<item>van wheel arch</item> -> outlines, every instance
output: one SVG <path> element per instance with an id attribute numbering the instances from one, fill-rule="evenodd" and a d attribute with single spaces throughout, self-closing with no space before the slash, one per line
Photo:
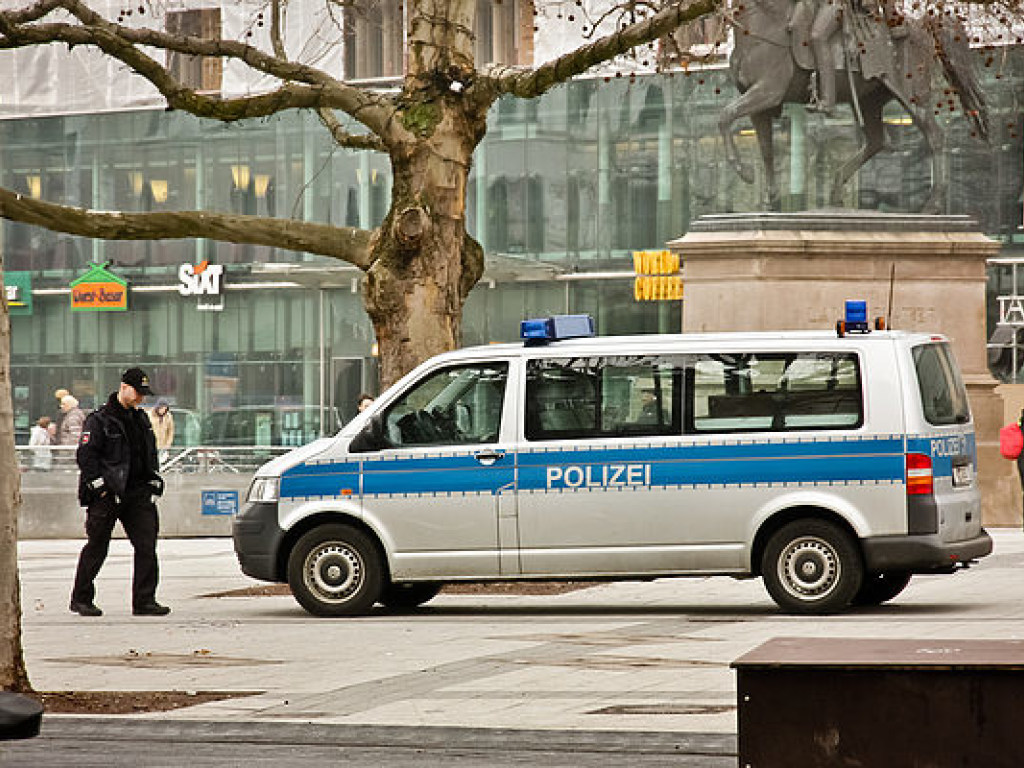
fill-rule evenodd
<path id="1" fill-rule="evenodd" d="M 762 523 L 756 534 L 750 553 L 750 571 L 753 576 L 763 576 L 762 569 L 762 561 L 767 543 L 776 532 L 786 525 L 798 519 L 817 519 L 827 521 L 844 529 L 857 544 L 860 550 L 860 539 L 857 533 L 845 518 L 831 510 L 822 507 L 804 506 L 785 509 L 774 514 Z"/>
<path id="2" fill-rule="evenodd" d="M 390 566 L 385 549 L 377 533 L 363 521 L 350 515 L 333 513 L 321 513 L 303 519 L 287 532 L 277 553 L 275 571 L 279 582 L 288 583 L 288 563 L 296 543 L 309 531 L 325 525 L 336 524 L 344 524 L 359 531 L 369 538 L 376 548 L 384 571 L 384 578 L 390 582 Z"/>

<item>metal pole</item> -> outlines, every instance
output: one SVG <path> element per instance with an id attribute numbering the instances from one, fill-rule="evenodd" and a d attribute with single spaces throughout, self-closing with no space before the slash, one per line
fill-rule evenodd
<path id="1" fill-rule="evenodd" d="M 318 310 L 319 322 L 319 401 L 320 424 L 319 433 L 320 437 L 326 436 L 326 408 L 325 397 L 326 381 L 325 358 L 325 324 L 324 320 L 325 310 L 325 302 L 324 295 L 325 291 L 322 287 L 318 292 L 319 306 Z"/>

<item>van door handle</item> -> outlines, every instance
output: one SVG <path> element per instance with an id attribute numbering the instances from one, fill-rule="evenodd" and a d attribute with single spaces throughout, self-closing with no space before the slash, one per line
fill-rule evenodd
<path id="1" fill-rule="evenodd" d="M 484 466 L 490 466 L 492 465 L 504 457 L 505 453 L 503 452 L 491 450 L 486 450 L 476 454 L 475 457 L 480 464 Z"/>

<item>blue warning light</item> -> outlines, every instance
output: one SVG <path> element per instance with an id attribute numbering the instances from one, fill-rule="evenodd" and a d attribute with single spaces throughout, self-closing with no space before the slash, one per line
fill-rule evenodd
<path id="1" fill-rule="evenodd" d="M 558 315 L 545 318 L 528 319 L 521 322 L 521 337 L 527 344 L 540 344 L 563 339 L 590 337 L 595 335 L 593 318 L 585 313 L 576 315 Z"/>

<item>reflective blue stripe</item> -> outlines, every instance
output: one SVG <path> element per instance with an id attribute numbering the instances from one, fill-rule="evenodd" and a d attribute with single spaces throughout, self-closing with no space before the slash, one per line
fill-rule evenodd
<path id="1" fill-rule="evenodd" d="M 854 456 L 903 453 L 903 438 L 883 437 L 852 440 L 813 440 L 786 442 L 761 442 L 682 445 L 659 447 L 609 448 L 589 447 L 585 449 L 537 450 L 521 452 L 518 457 L 519 467 L 542 466 L 553 464 L 578 464 L 620 462 L 646 462 L 751 459 L 780 458 L 806 458 L 817 459 L 827 456 Z"/>
<path id="2" fill-rule="evenodd" d="M 328 474 L 332 475 L 348 473 L 358 473 L 361 469 L 358 461 L 348 461 L 346 462 L 336 462 L 320 463 L 300 464 L 289 468 L 282 473 L 282 477 L 302 475 L 321 475 Z"/>
<path id="3" fill-rule="evenodd" d="M 446 494 L 494 492 L 499 488 L 512 484 L 514 480 L 514 469 L 510 463 L 506 468 L 498 469 L 478 466 L 474 469 L 464 468 L 456 468 L 434 471 L 420 471 L 377 473 L 367 472 L 364 477 L 364 495 L 403 494 Z"/>
<path id="4" fill-rule="evenodd" d="M 806 483 L 901 482 L 904 474 L 904 460 L 902 454 L 885 456 L 840 457 L 770 458 L 758 460 L 708 460 L 692 461 L 685 459 L 672 462 L 650 463 L 650 487 L 663 487 L 698 485 L 746 485 L 758 483 Z M 548 467 L 521 467 L 518 479 L 519 490 L 542 490 L 572 487 L 616 487 L 635 486 L 641 483 L 630 481 L 624 471 L 615 476 L 604 469 L 605 463 L 583 465 L 572 463 L 563 466 L 582 467 L 575 477 L 560 476 L 553 482 Z M 646 465 L 638 459 L 626 466 Z"/>
<path id="5" fill-rule="evenodd" d="M 291 473 L 282 476 L 279 494 L 280 498 L 341 497 L 343 488 L 349 490 L 352 496 L 357 496 L 359 492 L 359 472 L 346 472 L 333 474 L 324 473 L 310 474 Z"/>
<path id="6" fill-rule="evenodd" d="M 517 456 L 510 452 L 491 467 L 482 466 L 471 452 L 445 456 L 408 454 L 403 458 L 367 456 L 363 461 L 362 492 L 366 495 L 413 494 L 434 495 L 491 492 L 511 486 L 517 479 L 514 463 L 518 459 L 518 489 L 527 491 L 606 487 L 667 487 L 697 485 L 742 485 L 772 483 L 847 483 L 904 482 L 904 441 L 900 436 L 861 439 L 819 439 L 784 442 L 724 442 L 717 444 L 599 448 L 524 451 Z M 345 487 L 358 494 L 360 476 L 357 461 L 294 466 L 282 475 L 281 497 L 337 497 Z M 936 444 L 932 438 L 914 438 L 914 444 L 930 450 Z M 950 458 L 945 458 L 947 475 L 951 471 Z"/>
<path id="7" fill-rule="evenodd" d="M 938 477 L 948 477 L 952 475 L 952 459 L 957 456 L 967 456 L 973 464 L 977 466 L 977 458 L 976 439 L 973 431 L 967 431 L 950 434 L 943 434 L 921 437 L 913 437 L 908 439 L 908 452 L 919 453 L 930 456 L 933 463 L 933 476 Z"/>

